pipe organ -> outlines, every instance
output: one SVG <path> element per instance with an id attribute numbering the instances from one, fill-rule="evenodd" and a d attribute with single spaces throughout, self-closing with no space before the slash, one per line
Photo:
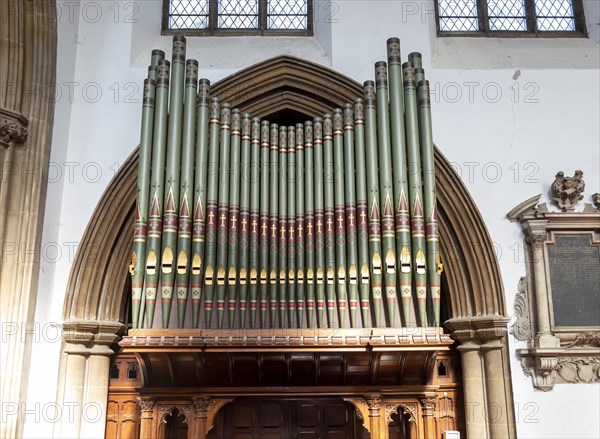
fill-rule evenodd
<path id="1" fill-rule="evenodd" d="M 316 437 L 441 438 L 444 431 L 464 430 L 458 353 L 452 349 L 453 341 L 440 326 L 440 264 L 429 87 L 419 53 L 412 53 L 402 65 L 398 38 L 387 41 L 387 62 L 376 62 L 373 80 L 365 81 L 361 97 L 344 92 L 349 102 L 303 122 L 255 117 L 212 95 L 210 82 L 199 78 L 197 61 L 186 58 L 186 39 L 176 36 L 170 62 L 160 50 L 153 51 L 144 89 L 132 258 L 131 327 L 119 342 L 120 351 L 112 360 L 106 437 L 138 438 L 201 437 L 295 437 L 302 432 Z M 321 109 L 346 99 L 328 99 Z M 268 61 L 265 67 L 271 75 L 275 70 Z M 277 115 L 278 109 L 260 113 Z"/>
<path id="2" fill-rule="evenodd" d="M 198 78 L 198 61 L 186 58 L 186 38 L 176 35 L 170 63 L 161 50 L 153 51 L 144 90 L 135 226 L 132 257 L 132 322 L 134 328 L 190 328 L 213 329 L 263 328 L 343 328 L 428 327 L 440 325 L 440 272 L 429 82 L 425 79 L 420 54 L 412 53 L 402 65 L 398 38 L 387 41 L 387 61 L 375 63 L 374 80 L 364 82 L 364 94 L 325 115 L 290 126 L 281 126 L 252 116 L 210 94 L 210 81 Z"/>

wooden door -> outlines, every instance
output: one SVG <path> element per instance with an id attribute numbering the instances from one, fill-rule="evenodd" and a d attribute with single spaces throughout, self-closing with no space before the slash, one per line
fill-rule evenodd
<path id="1" fill-rule="evenodd" d="M 218 414 L 215 420 L 214 427 L 209 433 L 208 439 L 368 439 L 369 435 L 362 425 L 362 421 L 357 418 L 354 407 L 338 398 L 300 398 L 294 399 L 240 398 L 225 406 Z"/>

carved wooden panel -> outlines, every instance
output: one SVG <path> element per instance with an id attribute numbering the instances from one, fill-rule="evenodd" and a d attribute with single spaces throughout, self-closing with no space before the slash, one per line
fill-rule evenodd
<path id="1" fill-rule="evenodd" d="M 208 435 L 210 439 L 226 438 L 237 439 L 283 439 L 287 438 L 308 439 L 365 439 L 369 437 L 368 433 L 362 426 L 362 421 L 356 417 L 355 408 L 350 404 L 335 398 L 324 398 L 310 399 L 306 398 L 288 399 L 242 398 L 224 407 L 215 419 L 215 425 Z"/>
<path id="2" fill-rule="evenodd" d="M 188 439 L 188 427 L 185 416 L 176 409 L 169 414 L 165 417 L 164 422 L 163 433 L 164 431 L 163 439 Z"/>
<path id="3" fill-rule="evenodd" d="M 412 439 L 410 436 L 410 428 L 409 415 L 404 414 L 404 413 L 401 409 L 391 415 L 391 421 L 388 425 L 389 431 L 389 439 Z"/>
<path id="4" fill-rule="evenodd" d="M 106 438 L 119 439 L 137 439 L 139 436 L 139 418 L 138 405 L 134 396 L 130 395 L 109 395 L 109 400 L 107 406 Z"/>

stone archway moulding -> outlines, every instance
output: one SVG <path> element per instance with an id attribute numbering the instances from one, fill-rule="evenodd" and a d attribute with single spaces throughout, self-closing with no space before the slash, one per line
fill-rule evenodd
<path id="1" fill-rule="evenodd" d="M 448 282 L 450 319 L 444 324 L 461 343 L 465 392 L 465 402 L 476 408 L 474 413 L 467 412 L 467 431 L 469 436 L 480 438 L 515 437 L 514 418 L 510 410 L 512 399 L 506 342 L 505 304 L 500 275 L 491 240 L 480 213 L 461 180 L 445 157 L 436 148 L 435 157 L 442 261 Z M 116 340 L 124 329 L 122 323 L 126 306 L 129 262 L 135 200 L 138 154 L 136 148 L 109 185 L 94 212 L 83 237 L 70 274 L 63 311 L 66 346 L 76 345 L 90 356 L 90 349 L 98 348 L 99 343 L 105 347 Z M 245 69 L 213 85 L 212 94 L 255 116 L 263 118 L 284 109 L 291 110 L 313 117 L 329 112 L 362 95 L 362 86 L 353 80 L 325 67 L 297 58 L 281 56 Z M 493 422 L 486 422 L 490 415 L 484 411 L 493 402 Z M 67 369 L 68 358 L 63 356 L 61 368 L 63 374 Z M 108 374 L 108 356 L 102 367 Z M 68 390 L 70 385 L 66 382 L 63 389 Z"/>

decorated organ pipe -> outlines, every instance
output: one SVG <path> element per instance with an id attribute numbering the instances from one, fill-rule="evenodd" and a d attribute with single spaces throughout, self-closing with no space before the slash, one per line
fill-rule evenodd
<path id="1" fill-rule="evenodd" d="M 269 165 L 270 171 L 270 185 L 269 222 L 269 242 L 270 246 L 269 255 L 269 283 L 271 287 L 269 292 L 270 302 L 270 321 L 271 327 L 275 327 L 276 316 L 279 302 L 277 301 L 282 291 L 278 291 L 279 241 L 279 195 L 279 181 L 280 175 L 279 160 L 279 128 L 277 124 L 270 124 L 270 161 Z"/>
<path id="2" fill-rule="evenodd" d="M 288 192 L 287 177 L 288 173 L 287 160 L 288 151 L 287 146 L 287 127 L 279 126 L 279 172 L 278 176 L 279 180 L 279 204 L 278 208 L 279 216 L 278 243 L 279 261 L 279 328 L 285 327 L 286 317 L 288 306 L 288 294 L 287 275 L 288 255 L 287 251 L 288 245 L 288 202 Z"/>
<path id="3" fill-rule="evenodd" d="M 427 326 L 426 305 L 425 230 L 423 216 L 421 170 L 417 105 L 415 73 L 413 66 L 408 62 L 403 65 L 405 101 L 407 161 L 409 172 L 409 204 L 411 223 L 410 229 L 411 233 L 413 270 L 418 309 L 419 322 L 420 326 Z"/>
<path id="4" fill-rule="evenodd" d="M 260 312 L 260 322 L 262 327 L 267 328 L 267 312 L 270 308 L 269 295 L 269 278 L 270 228 L 270 197 L 271 193 L 270 178 L 270 125 L 268 121 L 262 121 L 261 123 L 260 172 L 260 205 L 259 216 L 260 220 L 259 229 L 259 245 L 260 250 L 259 254 Z"/>
<path id="5" fill-rule="evenodd" d="M 237 295 L 237 291 L 239 280 L 238 266 L 239 230 L 241 226 L 240 211 L 240 165 L 241 131 L 241 113 L 239 109 L 234 108 L 231 113 L 231 124 L 230 139 L 231 151 L 230 164 L 227 169 L 229 181 L 228 228 L 228 249 L 227 256 L 228 260 L 227 289 L 227 299 L 228 321 L 229 327 L 232 328 L 235 320 L 236 309 L 240 309 L 240 304 Z"/>
<path id="6" fill-rule="evenodd" d="M 211 328 L 213 306 L 217 272 L 215 268 L 216 263 L 217 245 L 218 199 L 219 165 L 219 143 L 220 117 L 221 107 L 218 98 L 212 98 L 210 104 L 210 111 L 209 148 L 207 169 L 206 228 L 205 259 L 204 278 L 204 312 L 205 316 L 204 321 L 204 328 Z"/>
<path id="7" fill-rule="evenodd" d="M 411 237 L 410 220 L 407 200 L 408 187 L 406 141 L 408 134 L 404 115 L 406 98 L 403 88 L 403 82 L 400 47 L 400 41 L 396 38 L 390 38 L 387 42 L 387 50 L 389 82 L 390 119 L 392 154 L 392 160 L 395 201 L 394 205 L 396 242 L 396 257 L 402 317 L 405 325 L 411 324 L 412 297 L 411 256 Z"/>
<path id="8" fill-rule="evenodd" d="M 287 277 L 288 289 L 288 327 L 297 327 L 296 296 L 296 284 L 297 282 L 296 273 L 296 199 L 295 195 L 296 191 L 295 181 L 296 179 L 296 150 L 295 127 L 291 126 L 287 128 L 287 157 L 288 160 L 286 172 L 281 173 L 287 178 L 288 198 L 288 230 L 286 251 L 288 256 L 288 273 Z"/>
<path id="9" fill-rule="evenodd" d="M 297 190 L 303 190 L 303 194 L 305 202 L 304 209 L 304 237 L 305 261 L 305 273 L 307 320 L 307 327 L 314 327 L 315 323 L 315 316 L 317 299 L 315 285 L 315 242 L 314 233 L 315 213 L 314 208 L 315 204 L 314 200 L 315 194 L 314 190 L 315 186 L 314 157 L 313 128 L 313 123 L 310 121 L 306 121 L 303 126 L 304 132 L 304 172 L 303 177 L 304 187 Z"/>
<path id="10" fill-rule="evenodd" d="M 339 327 L 344 327 L 347 307 L 347 276 L 348 270 L 346 264 L 346 235 L 345 212 L 344 179 L 343 122 L 342 109 L 334 109 L 332 120 L 333 126 L 333 143 L 334 155 L 333 168 L 334 190 L 334 228 L 337 279 L 337 291 L 338 321 Z"/>
<path id="11" fill-rule="evenodd" d="M 344 158 L 343 167 L 345 171 L 344 175 L 345 205 L 346 238 L 347 252 L 347 264 L 348 270 L 347 274 L 350 326 L 353 328 L 357 327 L 358 301 L 358 272 L 357 235 L 356 187 L 355 181 L 354 120 L 354 113 L 352 104 L 345 104 L 343 111 L 343 128 L 344 132 L 343 143 L 343 150 Z"/>
<path id="12" fill-rule="evenodd" d="M 305 211 L 304 192 L 304 147 L 305 143 L 304 138 L 304 124 L 298 123 L 295 127 L 295 165 L 294 169 L 295 197 L 296 203 L 295 210 L 296 214 L 295 219 L 295 243 L 296 247 L 293 251 L 295 252 L 295 262 L 297 267 L 296 280 L 298 286 L 296 291 L 297 307 L 297 327 L 303 327 L 305 315 L 305 305 L 306 301 L 305 294 L 305 225 L 304 213 Z"/>
<path id="13" fill-rule="evenodd" d="M 182 147 L 180 185 L 179 218 L 176 267 L 176 284 L 175 288 L 177 297 L 177 323 L 179 328 L 183 328 L 185 317 L 189 284 L 189 273 L 192 236 L 192 211 L 190 201 L 193 202 L 194 170 L 194 159 L 196 112 L 198 80 L 198 64 L 196 60 L 187 60 L 186 65 L 186 71 L 184 105 Z"/>
<path id="14" fill-rule="evenodd" d="M 150 191 L 147 242 L 145 288 L 146 295 L 145 300 L 145 316 L 146 326 L 152 327 L 153 323 L 160 272 L 161 239 L 162 237 L 163 219 L 164 165 L 165 161 L 167 129 L 170 64 L 167 60 L 163 59 L 158 62 L 157 73 L 152 154 L 152 168 L 150 180 L 151 193 Z"/>
<path id="15" fill-rule="evenodd" d="M 240 164 L 238 173 L 240 181 L 239 185 L 240 189 L 240 209 L 238 229 L 239 243 L 239 261 L 237 265 L 239 266 L 239 317 L 240 325 L 243 329 L 246 324 L 249 283 L 249 242 L 251 226 L 250 223 L 250 193 L 251 175 L 252 169 L 250 165 L 251 161 L 251 119 L 249 113 L 243 113 L 241 121 L 241 153 Z M 229 324 L 233 327 L 235 319 L 230 318 Z"/>
<path id="16" fill-rule="evenodd" d="M 336 261 L 335 242 L 335 216 L 334 193 L 335 169 L 333 147 L 333 124 L 331 114 L 325 114 L 323 120 L 323 136 L 324 164 L 323 169 L 324 191 L 324 224 L 317 223 L 317 229 L 323 228 L 325 239 L 325 268 L 326 290 L 328 324 L 330 328 L 335 326 L 336 301 L 335 268 Z M 345 297 L 340 297 L 341 303 L 345 306 Z"/>
<path id="17" fill-rule="evenodd" d="M 370 273 L 368 211 L 367 190 L 367 178 L 365 148 L 364 113 L 364 106 L 362 98 L 357 98 L 354 102 L 354 122 L 356 179 L 356 205 L 357 237 L 359 278 L 360 300 L 362 323 L 362 327 L 369 327 L 370 317 Z"/>
<path id="18" fill-rule="evenodd" d="M 227 274 L 228 238 L 229 210 L 230 206 L 229 201 L 231 141 L 231 120 L 232 114 L 231 107 L 228 103 L 224 103 L 221 107 L 220 122 L 220 138 L 219 147 L 220 151 L 219 162 L 219 168 L 217 222 L 217 242 L 216 263 L 217 271 L 216 276 L 217 308 L 217 320 L 219 329 L 223 329 L 225 310 L 225 306 Z"/>
<path id="19" fill-rule="evenodd" d="M 313 175 L 314 187 L 314 216 L 313 227 L 309 224 L 309 233 L 314 234 L 315 250 L 315 266 L 314 277 L 316 285 L 317 321 L 319 327 L 326 326 L 325 315 L 325 272 L 326 268 L 325 261 L 324 207 L 324 164 L 323 141 L 323 119 L 319 117 L 313 119 L 314 147 Z"/>
<path id="20" fill-rule="evenodd" d="M 439 236 L 437 218 L 434 154 L 432 135 L 430 92 L 429 83 L 426 79 L 418 82 L 419 127 L 422 158 L 422 164 L 424 184 L 424 195 L 427 260 L 428 286 L 432 300 L 433 316 L 432 326 L 440 326 L 440 276 L 442 272 L 442 266 L 439 251 Z"/>
<path id="21" fill-rule="evenodd" d="M 364 86 L 365 148 L 366 152 L 367 178 L 367 185 L 368 191 L 367 195 L 368 209 L 369 242 L 371 283 L 371 303 L 374 327 L 381 327 L 381 313 L 383 292 L 382 287 L 383 272 L 381 238 L 380 192 L 379 165 L 377 142 L 377 134 L 375 85 L 373 81 L 365 81 Z"/>
<path id="22" fill-rule="evenodd" d="M 401 64 L 399 39 L 390 38 L 387 43 L 387 61 L 375 64 L 375 81 L 365 81 L 363 96 L 310 121 L 289 126 L 259 119 L 210 96 L 210 83 L 204 79 L 198 81 L 198 61 L 185 59 L 185 38 L 175 37 L 171 65 L 161 51 L 153 51 L 144 93 L 132 257 L 132 327 L 149 328 L 159 325 L 207 329 L 348 327 L 353 328 L 409 326 L 415 321 L 420 327 L 440 325 L 441 271 L 429 89 L 419 53 L 409 54 L 409 63 Z M 155 314 L 156 298 L 160 293 L 161 306 Z"/>
<path id="23" fill-rule="evenodd" d="M 165 172 L 164 206 L 162 236 L 161 280 L 160 284 L 162 321 L 163 327 L 168 328 L 173 295 L 175 275 L 175 259 L 177 252 L 179 185 L 181 166 L 181 145 L 183 130 L 183 98 L 185 67 L 185 59 L 186 41 L 184 36 L 176 36 L 173 40 L 173 51 L 172 55 L 170 93 L 167 138 L 167 154 Z"/>
<path id="24" fill-rule="evenodd" d="M 196 133 L 195 166 L 193 212 L 193 225 L 191 255 L 191 271 L 190 275 L 192 296 L 192 321 L 194 329 L 199 326 L 203 284 L 204 260 L 205 256 L 204 252 L 206 239 L 206 219 L 207 183 L 208 171 L 211 167 L 208 161 L 210 104 L 209 100 L 210 88 L 210 82 L 206 79 L 200 79 L 197 100 L 197 122 Z"/>
<path id="25" fill-rule="evenodd" d="M 149 187 L 150 169 L 155 93 L 155 80 L 150 78 L 145 80 L 144 87 L 140 149 L 138 172 L 135 227 L 133 241 L 132 262 L 130 268 L 130 272 L 132 276 L 132 323 L 135 328 L 139 325 L 140 309 L 143 290 L 144 272 L 144 265 L 146 254 L 146 245 L 148 225 L 148 215 Z"/>
<path id="26" fill-rule="evenodd" d="M 252 118 L 251 133 L 251 152 L 249 170 L 245 175 L 250 177 L 250 215 L 248 224 L 250 236 L 249 247 L 250 247 L 249 266 L 250 310 L 250 326 L 256 329 L 258 314 L 258 284 L 260 267 L 259 250 L 261 243 L 260 229 L 261 211 L 259 210 L 262 199 L 260 196 L 260 176 L 265 173 L 261 168 L 261 126 L 259 118 Z M 267 155 L 268 153 L 268 143 L 267 145 Z"/>
<path id="27" fill-rule="evenodd" d="M 387 306 L 387 314 L 388 326 L 394 326 L 397 301 L 396 280 L 396 266 L 394 216 L 393 202 L 394 197 L 392 173 L 388 92 L 387 64 L 383 61 L 375 64 L 376 81 L 377 135 L 378 135 L 380 179 L 381 188 L 380 192 L 382 245 L 385 289 L 385 298 Z"/>

